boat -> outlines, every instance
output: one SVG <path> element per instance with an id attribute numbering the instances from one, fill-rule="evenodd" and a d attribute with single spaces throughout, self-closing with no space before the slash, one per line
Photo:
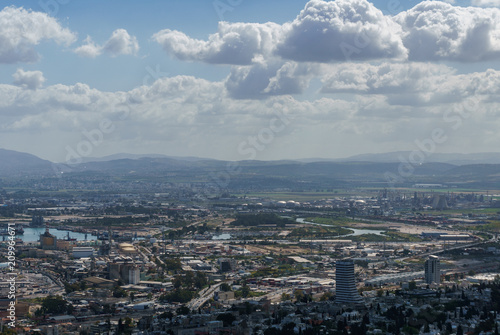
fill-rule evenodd
<path id="1" fill-rule="evenodd" d="M 24 234 L 24 230 L 22 226 L 23 225 L 17 225 L 14 227 L 15 233 L 15 235 L 22 235 Z M 0 236 L 7 236 L 11 235 L 8 227 L 2 227 L 4 228 L 0 228 Z"/>
<path id="2" fill-rule="evenodd" d="M 66 240 L 69 241 L 77 241 L 77 239 L 76 238 L 72 238 L 70 237 L 69 232 L 67 232 L 67 236 Z"/>

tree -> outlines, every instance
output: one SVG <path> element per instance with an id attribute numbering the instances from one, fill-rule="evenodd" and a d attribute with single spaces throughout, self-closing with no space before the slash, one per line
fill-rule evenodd
<path id="1" fill-rule="evenodd" d="M 296 325 L 295 323 L 291 322 L 282 326 L 282 333 L 285 334 L 294 334 L 294 329 Z"/>
<path id="2" fill-rule="evenodd" d="M 220 286 L 220 291 L 226 292 L 231 291 L 231 286 L 230 288 L 229 284 L 225 283 L 222 283 Z"/>
<path id="3" fill-rule="evenodd" d="M 104 304 L 103 307 L 103 313 L 105 314 L 109 314 L 113 313 L 114 309 L 110 304 Z"/>
<path id="4" fill-rule="evenodd" d="M 341 320 L 340 319 L 337 323 L 337 330 L 341 331 L 346 328 L 344 327 L 346 326 L 344 322 Z"/>
<path id="5" fill-rule="evenodd" d="M 167 270 L 174 271 L 180 270 L 182 269 L 182 265 L 181 264 L 180 259 L 176 258 L 168 258 L 164 260 L 165 265 L 167 269 Z"/>
<path id="6" fill-rule="evenodd" d="M 281 297 L 281 301 L 286 301 L 291 299 L 291 298 L 290 294 L 284 293 L 282 293 Z"/>
<path id="7" fill-rule="evenodd" d="M 193 285 L 193 281 L 194 277 L 193 272 L 189 271 L 187 271 L 183 277 L 179 276 L 177 276 L 174 280 L 174 287 L 177 288 L 183 286 L 189 288 Z"/>
<path id="8" fill-rule="evenodd" d="M 295 298 L 297 302 L 303 301 L 301 300 L 304 298 L 304 294 L 302 290 L 296 290 L 294 293 Z"/>
<path id="9" fill-rule="evenodd" d="M 199 289 L 200 289 L 207 285 L 209 283 L 205 274 L 201 272 L 197 272 L 195 277 L 194 280 L 194 286 Z"/>
<path id="10" fill-rule="evenodd" d="M 453 332 L 452 325 L 450 322 L 447 322 L 446 325 L 446 331 L 449 335 L 450 334 Z"/>
<path id="11" fill-rule="evenodd" d="M 185 306 L 182 306 L 180 307 L 176 310 L 177 314 L 182 315 L 188 315 L 190 312 L 189 308 Z"/>
<path id="12" fill-rule="evenodd" d="M 124 330 L 124 327 L 122 318 L 119 318 L 118 323 L 117 330 L 117 334 L 122 334 Z"/>
<path id="13" fill-rule="evenodd" d="M 235 316 L 231 313 L 222 313 L 224 314 L 220 314 L 217 316 L 217 320 L 222 321 L 223 321 L 223 323 L 224 327 L 228 327 L 232 325 L 232 323 L 236 320 Z"/>
<path id="14" fill-rule="evenodd" d="M 170 292 L 167 292 L 160 296 L 159 300 L 161 301 L 185 303 L 191 300 L 194 296 L 194 292 L 190 291 L 191 290 L 180 289 L 176 289 Z"/>
<path id="15" fill-rule="evenodd" d="M 123 321 L 120 317 L 118 324 L 118 328 L 117 333 L 120 334 L 131 334 L 133 326 L 132 322 L 133 323 L 131 318 L 130 317 L 126 317 Z"/>
<path id="16" fill-rule="evenodd" d="M 42 306 L 39 310 L 41 315 L 48 314 L 48 313 L 53 314 L 71 314 L 73 310 L 73 306 L 70 304 L 60 296 L 49 296 L 44 298 L 42 302 Z"/>
<path id="17" fill-rule="evenodd" d="M 113 291 L 113 297 L 117 298 L 126 297 L 128 294 L 125 290 L 118 286 L 116 286 Z"/>
<path id="18" fill-rule="evenodd" d="M 320 301 L 326 301 L 330 300 L 333 296 L 334 295 L 330 292 L 326 292 L 320 297 Z"/>
<path id="19" fill-rule="evenodd" d="M 417 285 L 415 281 L 410 281 L 409 284 L 409 290 L 415 290 L 417 287 Z"/>
<path id="20" fill-rule="evenodd" d="M 176 277 L 173 281 L 173 285 L 175 289 L 179 289 L 182 285 L 182 281 L 180 277 Z"/>
<path id="21" fill-rule="evenodd" d="M 249 293 L 250 293 L 250 289 L 247 285 L 243 285 L 241 288 L 242 297 L 244 298 L 248 297 Z"/>

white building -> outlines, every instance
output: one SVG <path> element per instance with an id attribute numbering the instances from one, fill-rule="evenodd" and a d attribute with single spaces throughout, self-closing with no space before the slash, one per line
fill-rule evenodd
<path id="1" fill-rule="evenodd" d="M 431 255 L 428 260 L 425 261 L 425 267 L 424 265 L 425 275 L 425 283 L 430 284 L 434 283 L 439 284 L 440 282 L 440 262 L 438 257 L 433 255 Z"/>
<path id="2" fill-rule="evenodd" d="M 73 254 L 72 254 L 74 258 L 86 258 L 91 257 L 94 255 L 94 251 L 93 247 L 73 247 Z"/>
<path id="3" fill-rule="evenodd" d="M 131 284 L 138 284 L 140 281 L 140 271 L 138 267 L 130 267 L 128 271 L 128 283 Z"/>
<path id="4" fill-rule="evenodd" d="M 336 261 L 336 297 L 335 301 L 338 303 L 363 303 L 363 299 L 359 294 L 356 287 L 355 278 L 354 263 L 352 259 L 348 259 L 344 260 Z"/>

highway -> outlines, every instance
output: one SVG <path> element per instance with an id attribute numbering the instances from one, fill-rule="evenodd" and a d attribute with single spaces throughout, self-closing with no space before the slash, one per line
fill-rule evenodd
<path id="1" fill-rule="evenodd" d="M 294 299 L 294 288 L 280 288 L 273 292 L 267 294 L 263 296 L 247 299 L 245 300 L 255 300 L 257 301 L 263 299 L 269 299 L 272 303 L 276 303 L 281 302 L 283 293 L 290 295 L 291 299 Z"/>
<path id="2" fill-rule="evenodd" d="M 212 297 L 215 291 L 219 289 L 220 285 L 222 285 L 222 283 L 217 284 L 204 289 L 198 293 L 201 295 L 197 298 L 195 298 L 190 301 L 185 306 L 192 310 L 196 310 L 199 308 L 207 301 Z M 230 286 L 232 282 L 227 282 Z"/>

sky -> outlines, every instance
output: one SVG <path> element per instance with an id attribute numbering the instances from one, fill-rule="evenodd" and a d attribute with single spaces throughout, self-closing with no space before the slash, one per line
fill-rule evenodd
<path id="1" fill-rule="evenodd" d="M 288 0 L 200 0 L 137 1 L 126 0 L 39 0 L 35 1 L 3 1 L 0 10 L 0 148 L 26 152 L 54 162 L 76 163 L 87 157 L 99 157 L 120 153 L 192 156 L 229 160 L 264 160 L 347 157 L 358 154 L 408 151 L 421 158 L 443 152 L 454 153 L 499 152 L 500 137 L 500 0 L 454 0 L 443 1 L 383 0 L 370 2 L 363 0 L 308 1 Z"/>

